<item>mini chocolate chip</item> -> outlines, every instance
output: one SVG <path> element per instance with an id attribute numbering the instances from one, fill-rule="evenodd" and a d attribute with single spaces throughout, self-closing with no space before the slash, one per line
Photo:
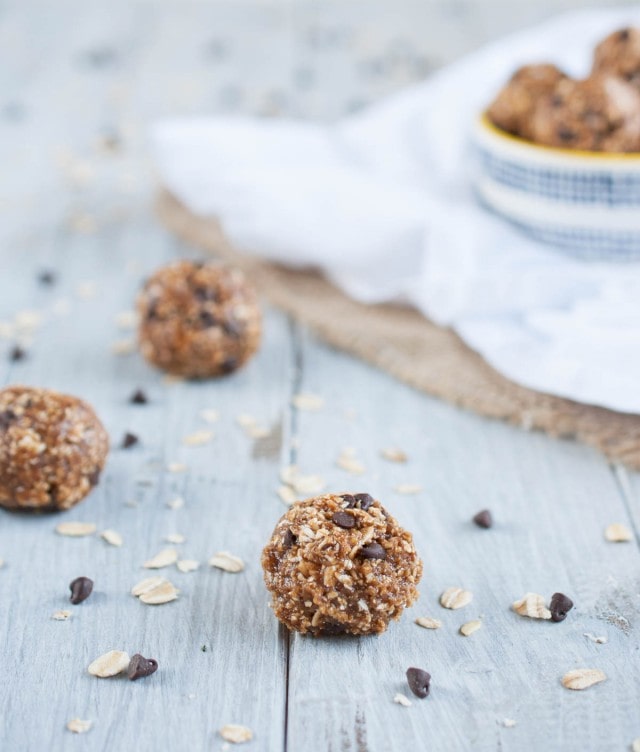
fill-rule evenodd
<path id="1" fill-rule="evenodd" d="M 366 511 L 370 508 L 374 501 L 373 497 L 367 493 L 359 493 L 354 495 L 356 506 L 360 508 L 362 511 Z"/>
<path id="2" fill-rule="evenodd" d="M 224 360 L 221 364 L 221 372 L 224 374 L 228 374 L 236 370 L 238 366 L 238 362 L 236 358 L 231 357 Z"/>
<path id="3" fill-rule="evenodd" d="M 424 698 L 429 695 L 430 689 L 431 675 L 424 670 L 413 667 L 407 668 L 406 675 L 408 684 L 413 694 L 420 698 Z"/>
<path id="4" fill-rule="evenodd" d="M 209 328 L 215 326 L 219 323 L 215 316 L 207 310 L 202 310 L 199 315 L 199 319 L 200 323 L 203 328 Z"/>
<path id="5" fill-rule="evenodd" d="M 570 141 L 574 140 L 577 136 L 576 132 L 570 129 L 563 126 L 560 126 L 557 130 L 557 134 L 558 138 L 562 141 Z"/>
<path id="6" fill-rule="evenodd" d="M 149 304 L 148 308 L 146 312 L 146 320 L 150 321 L 158 318 L 158 303 L 156 300 L 152 300 Z"/>
<path id="7" fill-rule="evenodd" d="M 94 583 L 90 578 L 82 576 L 72 580 L 69 586 L 71 593 L 71 595 L 69 599 L 72 604 L 76 605 L 86 600 L 92 593 Z"/>
<path id="8" fill-rule="evenodd" d="M 477 513 L 471 520 L 479 527 L 484 529 L 488 529 L 492 527 L 493 523 L 493 518 L 491 513 L 488 509 L 484 509 Z"/>
<path id="9" fill-rule="evenodd" d="M 340 510 L 333 514 L 332 519 L 333 523 L 340 527 L 344 529 L 350 529 L 354 527 L 356 522 L 355 518 L 351 515 L 344 511 Z"/>
<path id="10" fill-rule="evenodd" d="M 235 338 L 239 338 L 243 333 L 245 328 L 243 323 L 238 321 L 234 319 L 226 319 L 223 323 L 223 329 L 225 333 L 229 336 Z"/>
<path id="11" fill-rule="evenodd" d="M 126 431 L 122 440 L 121 447 L 123 449 L 127 449 L 139 443 L 139 439 L 137 435 Z"/>
<path id="12" fill-rule="evenodd" d="M 567 614 L 573 607 L 573 601 L 567 596 L 561 593 L 554 593 L 551 599 L 549 609 L 551 613 L 551 620 L 554 622 L 561 622 L 566 618 Z"/>
<path id="13" fill-rule="evenodd" d="M 56 280 L 56 275 L 53 271 L 49 270 L 43 270 L 38 274 L 37 279 L 39 283 L 45 286 L 51 286 L 55 284 Z"/>
<path id="14" fill-rule="evenodd" d="M 360 554 L 363 558 L 368 559 L 375 559 L 386 560 L 386 551 L 378 542 L 373 542 L 365 546 L 360 549 Z"/>
<path id="15" fill-rule="evenodd" d="M 100 468 L 96 468 L 95 470 L 88 475 L 88 479 L 91 485 L 92 486 L 96 486 L 98 484 L 101 472 Z"/>
<path id="16" fill-rule="evenodd" d="M 345 508 L 353 508 L 355 505 L 355 498 L 353 495 L 349 494 L 342 494 L 341 497 L 346 503 L 347 501 L 347 507 Z"/>
<path id="17" fill-rule="evenodd" d="M 563 100 L 564 101 L 562 96 L 558 94 L 554 94 L 551 98 L 551 105 L 554 107 L 558 107 L 563 104 Z"/>
<path id="18" fill-rule="evenodd" d="M 148 398 L 145 392 L 141 389 L 136 389 L 131 396 L 129 400 L 130 404 L 136 404 L 140 405 L 148 403 Z"/>
<path id="19" fill-rule="evenodd" d="M 197 286 L 194 290 L 194 295 L 198 301 L 217 301 L 217 293 L 215 289 L 208 287 L 201 286 Z"/>
<path id="20" fill-rule="evenodd" d="M 321 630 L 321 634 L 326 635 L 339 635 L 345 633 L 345 626 L 337 622 L 327 622 L 322 626 Z"/>
<path id="21" fill-rule="evenodd" d="M 8 409 L 0 413 L 0 430 L 6 430 L 10 425 L 17 417 L 12 410 Z"/>
<path id="22" fill-rule="evenodd" d="M 26 358 L 27 352 L 23 348 L 16 344 L 10 351 L 9 356 L 10 360 L 14 362 L 20 361 Z"/>
<path id="23" fill-rule="evenodd" d="M 631 33 L 629 28 L 624 28 L 619 31 L 617 35 L 618 40 L 623 42 L 628 40 L 630 36 L 630 32 Z"/>
<path id="24" fill-rule="evenodd" d="M 132 681 L 148 676 L 156 672 L 158 668 L 158 662 L 154 659 L 149 659 L 145 658 L 140 654 L 136 653 L 131 657 L 128 669 L 128 678 Z"/>
<path id="25" fill-rule="evenodd" d="M 283 540 L 283 545 L 288 549 L 295 543 L 297 539 L 295 535 L 292 532 L 290 528 L 288 528 L 284 535 Z"/>

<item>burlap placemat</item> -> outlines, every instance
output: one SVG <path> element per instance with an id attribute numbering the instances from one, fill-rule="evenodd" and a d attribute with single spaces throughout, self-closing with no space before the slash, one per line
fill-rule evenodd
<path id="1" fill-rule="evenodd" d="M 473 351 L 451 330 L 437 326 L 411 308 L 392 305 L 363 305 L 348 298 L 319 274 L 311 271 L 295 271 L 240 253 L 227 242 L 216 220 L 195 216 L 166 191 L 161 191 L 157 201 L 158 214 L 165 226 L 188 244 L 214 254 L 244 269 L 269 301 L 308 326 L 328 343 L 383 369 L 402 381 L 420 390 L 483 416 L 500 419 L 527 429 L 541 430 L 553 436 L 576 439 L 596 448 L 612 461 L 619 462 L 640 470 L 640 416 L 624 414 L 567 400 L 531 390 L 513 383 L 498 373 Z"/>

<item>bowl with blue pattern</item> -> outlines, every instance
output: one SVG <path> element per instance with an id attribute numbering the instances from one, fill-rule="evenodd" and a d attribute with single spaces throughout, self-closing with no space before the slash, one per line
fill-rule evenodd
<path id="1" fill-rule="evenodd" d="M 615 153 L 589 152 L 538 145 L 503 131 L 491 123 L 485 114 L 476 123 L 473 140 L 473 178 L 476 194 L 485 206 L 513 224 L 526 234 L 563 252 L 582 259 L 626 261 L 640 260 L 640 153 Z"/>

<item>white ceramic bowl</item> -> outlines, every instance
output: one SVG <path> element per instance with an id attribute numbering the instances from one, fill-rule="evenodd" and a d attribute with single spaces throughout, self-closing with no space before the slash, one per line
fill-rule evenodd
<path id="1" fill-rule="evenodd" d="M 609 154 L 547 147 L 533 144 L 498 129 L 483 115 L 476 123 L 473 140 L 473 179 L 476 192 L 483 203 L 530 235 L 572 255 L 587 259 L 640 260 L 640 154 Z"/>

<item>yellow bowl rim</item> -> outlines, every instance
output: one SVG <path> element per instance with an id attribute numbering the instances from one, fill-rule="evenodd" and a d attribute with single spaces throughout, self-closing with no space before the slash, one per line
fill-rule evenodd
<path id="1" fill-rule="evenodd" d="M 497 126 L 490 120 L 485 110 L 479 118 L 479 124 L 494 136 L 501 139 L 508 143 L 523 149 L 530 149 L 542 154 L 555 155 L 576 159 L 586 159 L 603 162 L 608 161 L 616 161 L 640 162 L 640 152 L 605 152 L 573 149 L 537 144 L 503 130 Z"/>

